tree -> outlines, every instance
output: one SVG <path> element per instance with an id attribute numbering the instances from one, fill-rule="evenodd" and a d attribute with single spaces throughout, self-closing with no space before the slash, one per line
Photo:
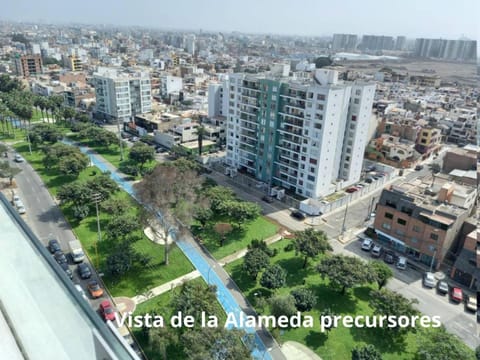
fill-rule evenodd
<path id="1" fill-rule="evenodd" d="M 243 345 L 239 339 L 244 336 L 244 332 L 237 330 L 228 330 L 222 327 L 216 328 L 206 328 L 199 330 L 188 331 L 183 334 L 181 338 L 185 353 L 187 358 L 193 360 L 214 359 L 239 360 L 252 359 L 248 349 Z"/>
<path id="2" fill-rule="evenodd" d="M 109 239 L 113 240 L 130 238 L 133 232 L 139 229 L 139 225 L 138 221 L 136 217 L 129 214 L 123 214 L 118 216 L 112 217 L 109 221 L 106 228 L 106 233 Z"/>
<path id="3" fill-rule="evenodd" d="M 333 62 L 331 58 L 329 57 L 319 57 L 314 60 L 315 66 L 317 69 L 320 68 L 327 66 L 330 66 Z"/>
<path id="4" fill-rule="evenodd" d="M 46 142 L 52 144 L 58 142 L 63 136 L 59 129 L 54 126 L 54 125 L 46 123 L 42 123 L 36 124 L 30 129 L 30 140 L 33 145 L 37 145 Z"/>
<path id="5" fill-rule="evenodd" d="M 475 354 L 476 360 L 480 360 L 480 346 L 477 346 L 475 350 Z"/>
<path id="6" fill-rule="evenodd" d="M 223 246 L 226 239 L 226 235 L 232 231 L 233 230 L 232 226 L 228 223 L 216 223 L 214 227 L 215 232 L 220 235 L 220 246 Z"/>
<path id="7" fill-rule="evenodd" d="M 179 228 L 185 227 L 189 227 L 194 217 L 194 209 L 203 204 L 203 197 L 200 191 L 202 187 L 202 179 L 195 170 L 179 168 L 172 164 L 159 164 L 154 168 L 152 172 L 146 175 L 141 182 L 135 184 L 134 188 L 136 196 L 145 207 L 145 211 L 142 214 L 142 222 L 151 227 L 156 236 L 163 234 L 163 238 L 167 240 L 171 231 L 178 225 Z M 165 243 L 165 264 L 168 264 L 168 257 L 169 249 L 168 240 Z"/>
<path id="8" fill-rule="evenodd" d="M 235 195 L 233 191 L 229 188 L 222 186 L 215 186 L 207 189 L 206 195 L 209 199 L 211 204 L 211 208 L 214 213 L 219 214 L 222 209 L 224 208 L 223 203 L 235 200 Z"/>
<path id="9" fill-rule="evenodd" d="M 197 136 L 198 146 L 198 153 L 200 157 L 202 155 L 203 143 L 203 139 L 204 137 L 207 132 L 205 127 L 201 125 L 195 130 Z"/>
<path id="10" fill-rule="evenodd" d="M 195 219 L 200 222 L 201 227 L 204 228 L 209 220 L 212 218 L 213 214 L 212 210 L 210 208 L 204 207 L 200 207 L 196 209 L 195 214 Z"/>
<path id="11" fill-rule="evenodd" d="M 102 146 L 109 147 L 114 144 L 118 144 L 119 140 L 116 134 L 110 131 L 101 128 L 97 128 L 101 131 L 97 131 L 94 138 L 94 141 L 98 144 Z"/>
<path id="12" fill-rule="evenodd" d="M 109 214 L 118 216 L 119 215 L 123 214 L 131 205 L 130 201 L 124 198 L 110 198 L 101 202 L 101 206 L 102 210 Z"/>
<path id="13" fill-rule="evenodd" d="M 424 332 L 423 336 L 417 337 L 418 345 L 415 360 L 444 360 L 457 359 L 474 360 L 475 356 L 472 351 L 465 346 L 457 336 L 446 332 L 446 331 L 443 327 L 438 329 Z"/>
<path id="14" fill-rule="evenodd" d="M 276 289 L 281 287 L 285 285 L 286 281 L 287 273 L 285 269 L 279 265 L 275 264 L 270 266 L 264 271 L 260 280 L 260 284 L 264 287 L 271 289 Z"/>
<path id="15" fill-rule="evenodd" d="M 305 268 L 307 264 L 309 257 L 313 258 L 328 251 L 332 251 L 332 248 L 328 242 L 328 239 L 325 233 L 321 231 L 317 231 L 312 228 L 309 228 L 302 231 L 298 231 L 294 233 L 295 240 L 294 241 L 295 250 L 297 254 L 299 253 L 303 255 L 304 259 L 303 268 Z"/>
<path id="16" fill-rule="evenodd" d="M 334 255 L 323 258 L 317 268 L 320 273 L 322 278 L 328 277 L 332 285 L 341 289 L 341 295 L 345 294 L 346 289 L 363 284 L 363 283 L 367 282 L 368 278 L 367 268 L 362 260 L 358 258 L 341 255 Z"/>
<path id="17" fill-rule="evenodd" d="M 236 223 L 239 228 L 243 223 L 256 219 L 260 215 L 261 209 L 259 205 L 255 203 L 242 201 L 236 201 L 227 203 L 229 208 L 228 210 L 228 214 Z"/>
<path id="18" fill-rule="evenodd" d="M 257 248 L 253 248 L 248 250 L 244 258 L 243 268 L 249 276 L 256 280 L 258 273 L 269 265 L 270 259 L 268 255 L 262 250 Z"/>
<path id="19" fill-rule="evenodd" d="M 387 289 L 383 289 L 379 290 L 372 290 L 370 293 L 370 297 L 369 304 L 377 315 L 393 316 L 397 317 L 404 316 L 410 317 L 418 314 L 417 310 L 413 308 L 413 304 L 419 303 L 417 299 L 411 300 L 407 299 L 403 296 Z M 397 327 L 389 328 L 398 332 L 396 333 L 402 332 L 408 328 Z"/>
<path id="20" fill-rule="evenodd" d="M 87 156 L 79 152 L 70 154 L 69 156 L 61 157 L 58 163 L 58 168 L 61 173 L 65 175 L 71 175 L 77 177 L 80 173 L 82 171 L 87 168 L 89 164 L 89 160 Z"/>
<path id="21" fill-rule="evenodd" d="M 12 185 L 13 181 L 13 179 L 17 174 L 21 172 L 21 169 L 17 167 L 11 167 L 8 161 L 3 161 L 1 162 L 0 163 L 0 177 L 9 179 L 10 185 Z"/>
<path id="22" fill-rule="evenodd" d="M 207 315 L 211 315 L 215 314 L 216 294 L 216 286 L 209 286 L 206 288 L 204 284 L 195 282 L 186 282 L 182 284 L 179 293 L 175 295 L 172 301 L 172 306 L 175 310 L 175 312 L 181 312 L 184 316 L 189 315 L 194 317 L 198 322 L 200 319 L 203 311 Z"/>
<path id="23" fill-rule="evenodd" d="M 297 310 L 295 304 L 295 298 L 291 295 L 275 295 L 269 299 L 269 302 L 272 315 L 278 317 L 284 315 L 290 317 L 296 314 Z"/>
<path id="24" fill-rule="evenodd" d="M 133 264 L 134 251 L 131 245 L 127 242 L 122 242 L 111 254 L 107 256 L 106 261 L 106 265 L 105 270 L 108 275 L 115 277 L 119 277 L 127 273 L 131 268 Z"/>
<path id="25" fill-rule="evenodd" d="M 252 239 L 252 241 L 246 246 L 250 250 L 257 249 L 261 250 L 270 257 L 272 257 L 276 255 L 278 250 L 269 248 L 267 244 L 264 240 Z"/>
<path id="26" fill-rule="evenodd" d="M 316 305 L 317 301 L 317 297 L 314 292 L 306 288 L 302 287 L 303 288 L 298 288 L 290 292 L 293 297 L 294 297 L 295 301 L 295 306 L 297 310 L 302 312 L 309 311 Z"/>
<path id="27" fill-rule="evenodd" d="M 352 351 L 352 360 L 382 360 L 382 357 L 380 352 L 376 349 L 374 345 L 368 344 L 364 345 L 355 347 Z"/>
<path id="28" fill-rule="evenodd" d="M 390 267 L 383 262 L 379 261 L 372 261 L 369 263 L 369 267 L 370 271 L 369 272 L 372 276 L 372 280 L 376 282 L 377 282 L 379 289 L 383 289 L 381 288 L 386 285 L 389 279 L 393 277 L 393 272 Z"/>
<path id="29" fill-rule="evenodd" d="M 139 164 L 140 168 L 141 170 L 146 162 L 154 160 L 154 156 L 155 152 L 153 148 L 141 142 L 136 142 L 132 147 L 130 150 L 129 155 L 128 155 L 131 160 Z"/>
<path id="30" fill-rule="evenodd" d="M 179 343 L 179 337 L 178 331 L 167 326 L 163 327 L 156 327 L 148 328 L 148 342 L 151 349 L 156 353 L 157 349 L 163 359 L 167 360 L 167 351 L 170 346 L 177 346 Z"/>
<path id="31" fill-rule="evenodd" d="M 76 115 L 76 111 L 73 108 L 69 107 L 64 107 L 62 110 L 62 116 L 66 121 L 67 119 L 71 122 L 69 123 L 72 123 L 73 119 Z"/>
<path id="32" fill-rule="evenodd" d="M 327 307 L 322 310 L 319 317 L 320 319 L 320 323 L 323 323 L 322 318 L 333 318 L 337 315 L 330 309 L 332 308 Z M 332 328 L 334 324 L 333 320 L 324 326 L 324 330 L 328 333 Z"/>

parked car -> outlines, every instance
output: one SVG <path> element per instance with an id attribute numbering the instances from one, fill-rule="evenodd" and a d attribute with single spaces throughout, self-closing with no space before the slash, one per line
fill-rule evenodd
<path id="1" fill-rule="evenodd" d="M 54 257 L 57 262 L 57 263 L 62 264 L 67 264 L 68 262 L 68 261 L 63 251 L 59 250 L 54 253 Z"/>
<path id="2" fill-rule="evenodd" d="M 292 211 L 290 215 L 296 219 L 299 220 L 304 220 L 306 218 L 304 214 L 298 210 L 294 210 L 296 211 Z"/>
<path id="3" fill-rule="evenodd" d="M 423 169 L 425 167 L 422 165 L 416 165 L 415 168 L 416 171 L 419 171 Z"/>
<path id="4" fill-rule="evenodd" d="M 100 286 L 98 282 L 99 281 L 93 280 L 89 282 L 87 286 L 89 292 L 92 297 L 93 298 L 97 298 L 102 296 L 104 292 L 104 291 Z"/>
<path id="5" fill-rule="evenodd" d="M 477 310 L 477 300 L 475 296 L 468 296 L 466 299 L 466 301 L 465 306 L 468 311 L 476 312 Z"/>
<path id="6" fill-rule="evenodd" d="M 407 266 L 407 259 L 405 257 L 401 256 L 399 256 L 396 265 L 397 268 L 401 270 L 405 270 Z"/>
<path id="7" fill-rule="evenodd" d="M 436 281 L 434 277 L 434 274 L 430 272 L 426 272 L 424 275 L 423 280 L 423 285 L 426 287 L 430 288 L 434 288 L 436 285 Z"/>
<path id="8" fill-rule="evenodd" d="M 48 243 L 48 248 L 50 252 L 51 253 L 53 254 L 57 252 L 57 251 L 61 251 L 61 248 L 59 243 L 57 239 L 50 239 Z"/>
<path id="9" fill-rule="evenodd" d="M 396 262 L 395 261 L 396 256 L 394 252 L 390 250 L 387 250 L 385 253 L 384 258 L 384 262 L 388 264 L 392 264 Z"/>
<path id="10" fill-rule="evenodd" d="M 17 206 L 17 212 L 22 215 L 23 214 L 27 213 L 26 212 L 25 205 L 24 207 L 23 203 L 19 203 Z"/>
<path id="11" fill-rule="evenodd" d="M 443 280 L 439 280 L 437 284 L 437 292 L 442 295 L 444 295 L 448 294 L 449 290 L 449 286 L 447 282 Z"/>
<path id="12" fill-rule="evenodd" d="M 23 157 L 19 154 L 15 154 L 14 159 L 14 161 L 20 163 L 24 162 L 24 161 Z"/>
<path id="13" fill-rule="evenodd" d="M 89 266 L 85 263 L 82 263 L 78 265 L 77 270 L 82 280 L 83 279 L 88 279 L 90 278 L 92 274 Z"/>
<path id="14" fill-rule="evenodd" d="M 357 187 L 352 187 L 348 188 L 345 190 L 347 193 L 351 193 L 355 192 L 359 190 Z"/>
<path id="15" fill-rule="evenodd" d="M 362 241 L 361 249 L 365 251 L 371 251 L 374 245 L 373 240 L 369 238 L 365 238 L 363 242 Z"/>
<path id="16" fill-rule="evenodd" d="M 453 288 L 452 289 L 450 295 L 452 301 L 457 302 L 459 303 L 463 301 L 463 294 L 462 289 L 458 288 L 459 287 L 455 287 Z"/>
<path id="17" fill-rule="evenodd" d="M 73 273 L 71 269 L 69 267 L 67 263 L 59 263 L 59 264 L 61 267 L 65 272 L 70 279 L 73 279 Z"/>
<path id="18" fill-rule="evenodd" d="M 13 200 L 12 201 L 13 205 L 18 206 L 20 204 L 24 205 L 23 204 L 23 202 L 21 200 L 20 196 L 18 194 L 14 194 L 13 196 Z"/>
<path id="19" fill-rule="evenodd" d="M 375 245 L 372 250 L 371 252 L 371 256 L 376 258 L 380 257 L 383 252 L 383 250 L 382 246 L 378 245 Z"/>
<path id="20" fill-rule="evenodd" d="M 105 300 L 101 302 L 99 308 L 100 313 L 105 321 L 109 320 L 112 321 L 115 319 L 115 313 L 111 304 L 108 300 Z"/>
<path id="21" fill-rule="evenodd" d="M 262 200 L 268 203 L 273 203 L 274 200 L 273 197 L 265 195 L 265 196 L 262 197 Z"/>
<path id="22" fill-rule="evenodd" d="M 371 178 L 367 178 L 366 177 L 365 182 L 371 184 L 373 181 L 373 179 Z"/>

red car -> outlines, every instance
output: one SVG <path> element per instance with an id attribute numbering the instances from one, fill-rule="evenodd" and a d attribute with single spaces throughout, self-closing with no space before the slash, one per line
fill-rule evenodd
<path id="1" fill-rule="evenodd" d="M 459 303 L 463 301 L 463 293 L 461 289 L 459 288 L 453 288 L 451 292 L 451 299 L 456 302 L 460 302 Z"/>
<path id="2" fill-rule="evenodd" d="M 109 320 L 112 321 L 115 319 L 115 312 L 111 304 L 108 300 L 105 300 L 101 302 L 99 308 L 101 314 L 105 321 Z"/>
<path id="3" fill-rule="evenodd" d="M 352 193 L 358 191 L 359 189 L 355 187 L 351 187 L 347 189 L 346 190 L 347 193 Z"/>

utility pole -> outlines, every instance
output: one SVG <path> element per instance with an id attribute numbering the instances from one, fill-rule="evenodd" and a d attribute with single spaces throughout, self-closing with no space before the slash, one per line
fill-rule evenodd
<path id="1" fill-rule="evenodd" d="M 371 215 L 373 211 L 373 208 L 374 202 L 376 198 L 375 195 L 374 198 L 373 196 L 369 205 L 367 217 L 367 221 L 371 219 Z"/>
<path id="2" fill-rule="evenodd" d="M 434 263 L 437 250 L 434 251 L 434 252 L 430 266 L 429 272 L 432 272 L 433 266 Z"/>
<path id="3" fill-rule="evenodd" d="M 345 225 L 347 216 L 348 208 L 349 203 L 347 202 L 344 215 L 342 226 L 342 230 L 341 235 L 343 241 L 343 237 L 346 230 L 346 226 Z"/>
<path id="4" fill-rule="evenodd" d="M 99 215 L 99 211 L 98 204 L 102 199 L 101 194 L 99 193 L 94 193 L 92 196 L 92 201 L 95 202 L 96 208 L 97 225 L 98 237 L 97 241 L 95 241 L 94 245 L 95 247 L 96 265 L 97 273 L 99 270 L 99 265 L 98 246 L 98 242 L 101 242 L 101 232 Z"/>
<path id="5" fill-rule="evenodd" d="M 120 160 L 122 161 L 124 160 L 123 143 L 122 137 L 121 135 L 121 131 L 119 119 L 117 116 L 117 127 L 119 139 L 120 149 Z"/>

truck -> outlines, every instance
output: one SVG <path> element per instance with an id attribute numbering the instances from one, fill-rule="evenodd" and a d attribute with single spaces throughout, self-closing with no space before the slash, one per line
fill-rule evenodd
<path id="1" fill-rule="evenodd" d="M 80 242 L 81 241 L 75 240 L 69 242 L 69 246 L 72 258 L 75 263 L 80 263 L 84 261 L 85 255 Z"/>

